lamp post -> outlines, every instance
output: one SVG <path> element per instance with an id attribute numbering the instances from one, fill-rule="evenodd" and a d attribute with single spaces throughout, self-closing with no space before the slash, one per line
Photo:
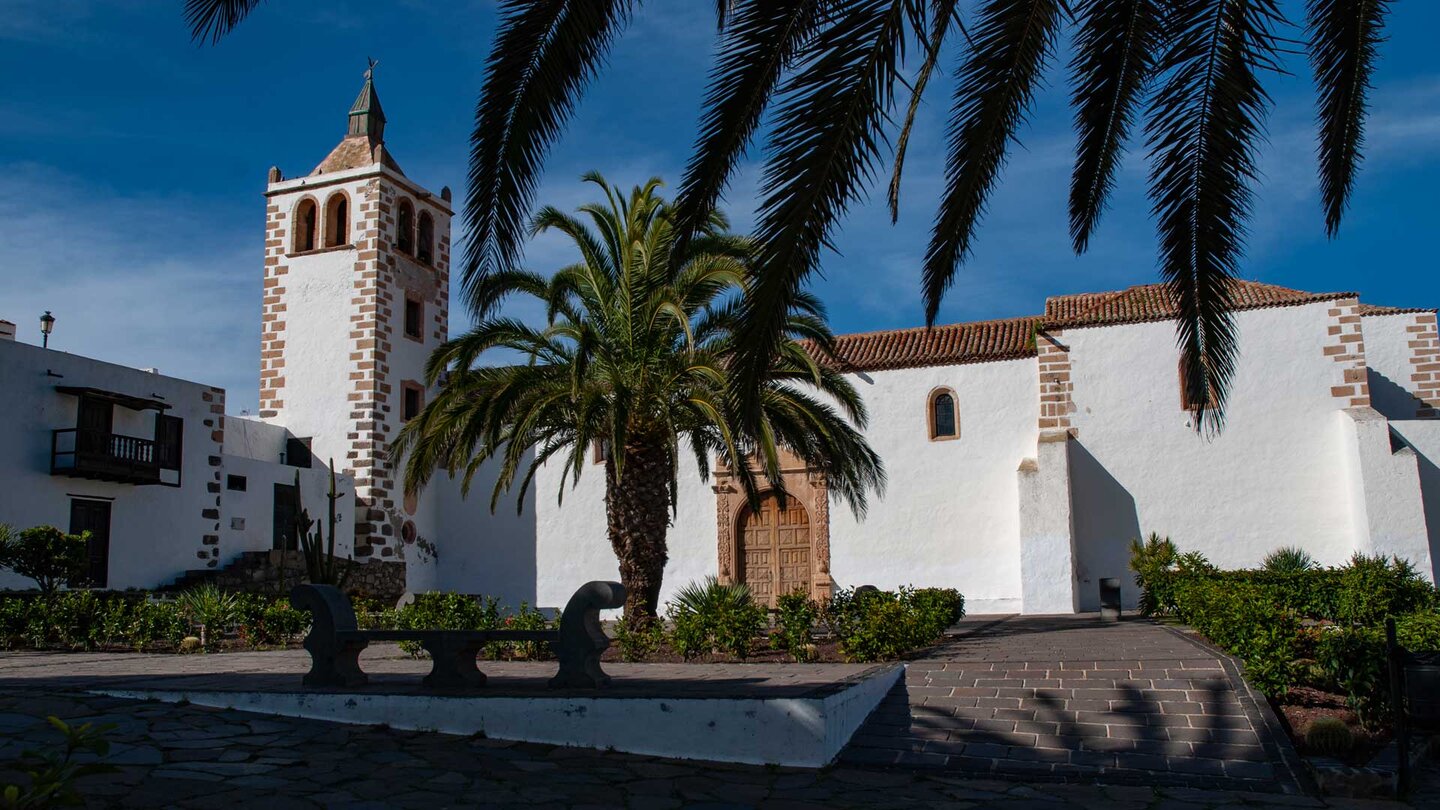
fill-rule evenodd
<path id="1" fill-rule="evenodd" d="M 40 326 L 42 334 L 42 348 L 48 348 L 48 338 L 53 330 L 56 319 L 50 311 L 46 311 L 40 318 Z"/>

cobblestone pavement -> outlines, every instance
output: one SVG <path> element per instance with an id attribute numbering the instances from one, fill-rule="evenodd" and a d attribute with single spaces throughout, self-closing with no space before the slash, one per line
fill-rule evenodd
<path id="1" fill-rule="evenodd" d="M 1250 691 L 1231 660 L 1167 628 L 1142 620 L 1103 625 L 1093 615 L 966 620 L 969 631 L 922 661 L 910 662 L 904 679 L 857 734 L 841 758 L 851 764 L 892 765 L 972 773 L 1094 778 L 1163 784 L 1301 793 L 1299 761 L 1266 703 Z"/>
<path id="2" fill-rule="evenodd" d="M 24 687 L 0 693 L 0 783 L 16 777 L 4 767 L 22 748 L 58 740 L 42 719 L 50 713 L 72 721 L 114 723 L 112 760 L 119 773 L 84 778 L 80 785 L 91 807 L 180 808 L 433 808 L 478 806 L 629 808 L 905 808 L 932 807 L 1079 810 L 1322 807 L 1394 809 L 1401 806 L 1389 802 L 1323 801 L 1301 796 L 1153 787 L 1018 783 L 923 772 L 840 767 L 818 771 L 668 761 L 656 758 L 282 718 L 192 706 L 133 701 Z M 1433 785 L 1413 803 L 1415 807 L 1437 807 L 1440 789 Z"/>

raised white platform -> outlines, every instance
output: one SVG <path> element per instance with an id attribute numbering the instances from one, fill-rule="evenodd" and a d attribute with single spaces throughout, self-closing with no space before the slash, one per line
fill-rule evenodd
<path id="1" fill-rule="evenodd" d="M 538 694 L 427 694 L 414 692 L 264 690 L 239 688 L 215 689 L 212 677 L 209 684 L 157 683 L 151 689 L 129 684 L 89 689 L 94 693 L 126 698 L 152 699 L 294 717 L 464 735 L 482 734 L 489 738 L 612 750 L 674 758 L 819 768 L 830 763 L 904 673 L 903 664 L 873 667 L 824 687 L 774 694 L 774 690 L 735 688 L 727 694 L 702 689 L 687 697 L 684 682 L 652 698 L 629 688 L 612 695 L 600 692 L 569 696 Z"/>

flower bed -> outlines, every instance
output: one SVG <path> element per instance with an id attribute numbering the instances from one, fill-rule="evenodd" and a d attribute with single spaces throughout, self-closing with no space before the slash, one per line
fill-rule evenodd
<path id="1" fill-rule="evenodd" d="M 1132 546 L 1132 563 L 1146 613 L 1183 622 L 1217 646 L 1245 662 L 1245 678 L 1272 701 L 1300 750 L 1358 764 L 1389 740 L 1390 706 L 1383 623 L 1395 618 L 1399 643 L 1411 649 L 1440 649 L 1440 592 L 1404 560 L 1356 554 L 1344 567 L 1321 568 L 1301 558 L 1288 570 L 1218 570 L 1199 554 L 1180 554 L 1169 541 L 1152 536 L 1149 542 Z M 1304 552 L 1291 551 L 1271 557 L 1293 561 Z"/>
<path id="2" fill-rule="evenodd" d="M 616 639 L 605 660 L 645 661 L 856 662 L 891 660 L 913 654 L 939 641 L 945 629 L 965 615 L 963 597 L 954 589 L 843 590 L 823 606 L 798 593 L 782 596 L 772 619 L 743 586 L 724 586 L 709 580 L 683 590 L 665 620 L 640 627 L 614 622 L 611 633 Z M 63 591 L 52 595 L 0 595 L 0 650 L 23 648 L 104 651 L 182 652 L 272 649 L 296 646 L 309 629 L 309 615 L 291 608 L 287 600 L 203 586 L 171 597 L 144 592 Z M 548 629 L 558 622 L 523 602 L 513 613 L 491 597 L 436 592 L 417 595 L 414 601 L 400 608 L 386 608 L 368 599 L 353 600 L 358 624 L 362 629 Z M 489 660 L 529 660 L 550 658 L 549 647 L 541 642 L 487 645 L 482 655 Z M 401 643 L 403 650 L 416 657 L 425 655 L 416 643 Z"/>

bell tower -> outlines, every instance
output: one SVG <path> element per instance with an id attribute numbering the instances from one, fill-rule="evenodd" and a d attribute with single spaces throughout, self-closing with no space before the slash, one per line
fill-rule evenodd
<path id="1" fill-rule="evenodd" d="M 437 196 L 406 176 L 388 151 L 385 139 L 386 118 L 373 79 L 374 62 L 349 113 L 344 137 L 308 176 L 285 178 L 277 167 L 270 169 L 267 192 L 260 376 L 260 416 L 308 442 L 313 458 L 354 476 L 356 488 L 355 558 L 392 559 L 406 556 L 397 550 L 418 536 L 433 536 L 434 516 L 426 498 L 403 499 L 403 483 L 387 454 L 395 434 L 426 402 L 423 370 L 428 354 L 448 336 L 451 191 L 445 186 Z"/>

